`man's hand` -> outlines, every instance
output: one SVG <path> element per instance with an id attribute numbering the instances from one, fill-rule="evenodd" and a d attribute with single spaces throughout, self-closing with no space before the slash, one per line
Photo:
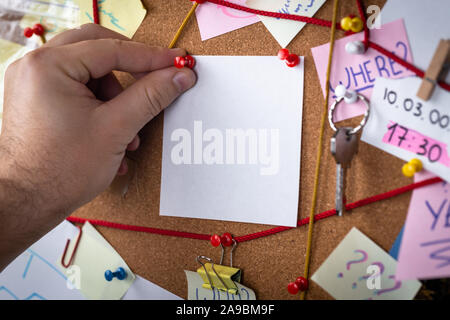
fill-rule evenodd
<path id="1" fill-rule="evenodd" d="M 5 79 L 5 96 L 2 134 L 0 138 L 0 243 L 0 272 L 6 260 L 10 260 L 77 208 L 91 200 L 109 186 L 116 174 L 124 174 L 127 169 L 123 161 L 126 150 L 136 150 L 139 145 L 138 131 L 182 93 L 194 85 L 196 77 L 192 70 L 185 68 L 180 70 L 173 67 L 174 57 L 185 55 L 184 50 L 153 47 L 131 41 L 116 33 L 95 25 L 85 25 L 81 29 L 68 31 L 54 38 L 41 48 L 30 53 L 9 67 Z M 129 72 L 138 78 L 137 82 L 124 91 L 113 74 L 113 70 Z M 20 242 L 11 248 L 11 242 Z"/>

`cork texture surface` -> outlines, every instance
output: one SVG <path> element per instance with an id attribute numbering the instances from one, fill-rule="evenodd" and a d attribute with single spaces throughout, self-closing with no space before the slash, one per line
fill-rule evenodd
<path id="1" fill-rule="evenodd" d="M 75 212 L 75 216 L 143 226 L 206 234 L 231 232 L 235 237 L 271 228 L 271 226 L 159 216 L 163 115 L 159 115 L 141 131 L 142 144 L 139 150 L 131 155 L 135 165 L 135 172 L 125 199 L 110 191 L 105 192 L 92 202 Z M 96 227 L 116 249 L 135 273 L 184 298 L 188 295 L 184 270 L 195 270 L 199 267 L 195 260 L 198 254 L 220 259 L 221 249 L 211 247 L 210 242 Z M 307 225 L 267 237 L 239 244 L 234 253 L 234 265 L 243 270 L 242 284 L 255 290 L 258 299 L 298 299 L 298 295 L 292 296 L 286 290 L 287 284 L 303 274 L 307 237 Z M 411 194 L 406 194 L 356 209 L 342 217 L 331 217 L 317 222 L 314 227 L 310 275 L 313 274 L 354 225 L 384 249 L 388 251 L 403 225 Z M 298 219 L 308 217 L 311 203 L 320 121 L 324 100 L 310 48 L 329 42 L 330 29 L 308 24 L 288 47 L 292 52 L 305 57 L 305 79 L 301 171 Z M 411 183 L 401 172 L 402 161 L 361 141 L 358 154 L 354 159 L 347 177 L 347 201 L 351 202 Z M 203 42 L 201 40 L 195 17 L 188 23 L 177 45 L 196 55 L 276 55 L 280 47 L 261 22 Z M 167 46 L 190 7 L 192 2 L 185 0 L 143 0 L 149 13 L 133 39 L 151 45 Z M 329 150 L 329 140 L 333 132 L 327 124 L 324 144 L 325 148 L 320 176 L 317 213 L 333 208 L 334 204 L 335 174 L 336 164 Z M 312 282 L 306 299 L 333 299 L 321 288 Z M 339 17 L 359 13 L 354 1 L 341 1 Z M 314 17 L 331 20 L 333 1 L 327 1 Z M 120 76 L 123 85 L 129 85 L 132 81 L 130 76 Z M 385 0 L 372 0 L 363 3 L 383 5 Z M 345 36 L 338 32 L 338 38 Z"/>

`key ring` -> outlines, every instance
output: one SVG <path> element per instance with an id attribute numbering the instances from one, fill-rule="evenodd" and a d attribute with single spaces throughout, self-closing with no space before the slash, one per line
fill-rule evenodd
<path id="1" fill-rule="evenodd" d="M 348 134 L 351 135 L 358 133 L 365 125 L 367 122 L 368 118 L 370 114 L 370 106 L 369 102 L 363 95 L 359 94 L 357 94 L 358 99 L 364 102 L 367 108 L 364 114 L 364 117 L 358 126 L 349 131 Z M 338 130 L 335 125 L 333 121 L 334 112 L 337 106 L 344 98 L 345 97 L 341 96 L 336 99 L 329 109 L 328 118 L 331 127 L 334 131 Z"/>

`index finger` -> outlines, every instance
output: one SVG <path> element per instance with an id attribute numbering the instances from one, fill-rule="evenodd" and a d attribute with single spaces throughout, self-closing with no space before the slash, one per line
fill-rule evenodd
<path id="1" fill-rule="evenodd" d="M 159 47 L 150 47 L 142 43 L 112 39 L 102 39 L 98 40 L 89 40 L 59 47 L 53 49 L 55 54 L 53 56 L 59 66 L 69 74 L 73 79 L 86 84 L 91 78 L 96 79 L 100 78 L 108 74 L 112 71 L 122 71 L 132 73 L 143 73 L 166 68 L 173 65 L 175 56 L 184 56 L 186 52 L 182 49 L 171 49 Z"/>
<path id="2" fill-rule="evenodd" d="M 59 34 L 47 42 L 43 47 L 55 47 L 69 44 L 87 40 L 106 39 L 108 38 L 113 39 L 118 39 L 126 41 L 129 41 L 130 39 L 121 34 L 96 24 L 90 23 L 89 24 L 85 24 L 78 28 L 65 31 Z"/>

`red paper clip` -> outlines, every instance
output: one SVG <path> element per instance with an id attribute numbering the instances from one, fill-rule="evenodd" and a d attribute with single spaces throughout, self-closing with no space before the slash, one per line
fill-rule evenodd
<path id="1" fill-rule="evenodd" d="M 68 239 L 64 250 L 63 255 L 61 259 L 61 263 L 63 267 L 68 268 L 72 263 L 76 252 L 82 235 L 82 228 L 78 226 L 77 227 L 79 230 L 79 234 L 73 252 L 69 261 L 68 264 L 65 264 L 65 257 L 67 253 L 68 248 L 71 240 L 69 239 Z"/>

